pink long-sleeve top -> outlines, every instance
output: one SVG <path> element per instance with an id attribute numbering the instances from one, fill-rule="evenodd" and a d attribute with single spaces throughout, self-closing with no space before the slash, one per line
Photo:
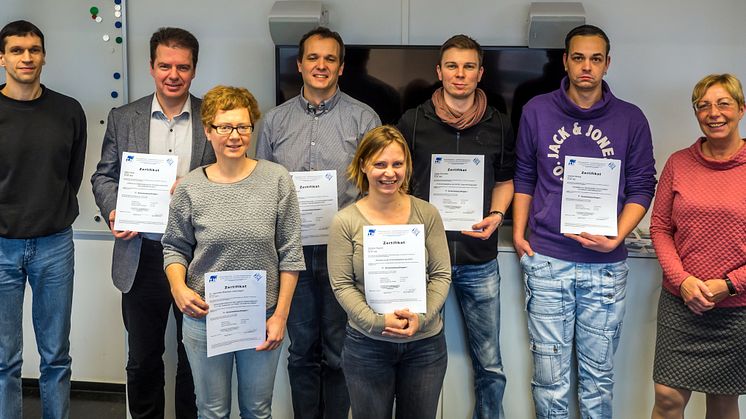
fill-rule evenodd
<path id="1" fill-rule="evenodd" d="M 702 144 L 706 139 L 700 138 L 690 147 L 674 153 L 667 162 L 660 177 L 652 215 L 650 230 L 653 242 L 663 273 L 663 287 L 674 295 L 680 296 L 680 285 L 690 275 L 702 280 L 730 278 L 739 294 L 717 303 L 717 307 L 735 307 L 746 306 L 746 145 L 728 161 L 712 160 L 702 154 Z"/>

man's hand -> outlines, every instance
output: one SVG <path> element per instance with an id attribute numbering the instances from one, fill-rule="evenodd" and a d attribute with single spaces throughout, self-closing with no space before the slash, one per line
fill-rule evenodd
<path id="1" fill-rule="evenodd" d="M 116 210 L 112 210 L 109 215 L 109 223 L 110 229 L 114 237 L 118 239 L 129 240 L 137 236 L 138 232 L 131 231 L 127 230 L 119 231 L 114 229 L 114 225 L 116 216 Z"/>
<path id="2" fill-rule="evenodd" d="M 709 300 L 715 296 L 709 289 L 705 282 L 693 276 L 689 276 L 680 284 L 680 292 L 685 304 L 694 314 L 701 315 L 715 306 L 715 303 Z"/>
<path id="3" fill-rule="evenodd" d="M 575 234 L 564 234 L 564 236 L 577 241 L 585 248 L 603 253 L 609 253 L 618 247 L 624 239 L 617 236 L 609 237 L 601 235 L 594 235 L 583 232 L 579 235 Z"/>
<path id="4" fill-rule="evenodd" d="M 514 236 L 513 241 L 514 247 L 519 258 L 522 258 L 523 255 L 526 254 L 530 257 L 534 256 L 534 253 L 529 243 L 526 239 L 522 237 Z"/>
<path id="5" fill-rule="evenodd" d="M 483 240 L 486 240 L 490 238 L 492 234 L 496 231 L 503 220 L 503 216 L 499 214 L 491 214 L 486 217 L 481 221 L 473 225 L 472 229 L 476 231 L 461 231 L 461 233 L 465 235 Z"/>
<path id="6" fill-rule="evenodd" d="M 274 350 L 280 348 L 284 337 L 287 319 L 279 314 L 273 314 L 266 322 L 266 332 L 267 338 L 261 345 L 256 348 L 256 351 Z"/>

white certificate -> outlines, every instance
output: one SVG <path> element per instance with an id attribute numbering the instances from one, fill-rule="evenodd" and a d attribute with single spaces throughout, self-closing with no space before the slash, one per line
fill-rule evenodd
<path id="1" fill-rule="evenodd" d="M 437 154 L 433 154 L 431 163 L 430 195 L 429 202 L 438 209 L 443 220 L 445 231 L 473 231 L 472 226 L 483 220 L 484 155 Z"/>
<path id="2" fill-rule="evenodd" d="M 378 313 L 391 313 L 399 309 L 408 308 L 411 312 L 426 313 L 426 278 L 424 225 L 420 224 L 394 225 L 364 226 L 363 230 L 365 294 L 368 305 Z"/>
<path id="3" fill-rule="evenodd" d="M 171 189 L 176 179 L 178 157 L 173 155 L 160 155 L 123 152 L 122 157 L 116 209 L 115 229 L 152 233 L 164 233 L 168 221 L 170 194 Z"/>
<path id="4" fill-rule="evenodd" d="M 337 175 L 335 170 L 322 171 L 290 172 L 294 183 L 299 202 L 301 221 L 301 231 L 302 245 L 314 245 L 327 244 L 330 225 L 334 216 L 338 210 Z"/>
<path id="5" fill-rule="evenodd" d="M 617 206 L 619 182 L 621 170 L 621 161 L 614 159 L 593 158 L 570 156 L 566 156 L 565 161 L 561 210 L 561 221 L 560 232 L 576 234 L 583 232 L 598 235 L 617 236 Z"/>
<path id="6" fill-rule="evenodd" d="M 207 351 L 208 357 L 230 352 L 258 347 L 266 338 L 266 270 L 245 270 L 238 271 L 209 272 L 205 274 L 205 300 L 209 307 L 209 311 L 206 317 Z"/>

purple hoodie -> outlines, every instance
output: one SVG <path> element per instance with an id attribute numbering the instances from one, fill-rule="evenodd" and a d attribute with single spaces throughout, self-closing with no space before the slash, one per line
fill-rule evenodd
<path id="1" fill-rule="evenodd" d="M 517 161 L 514 180 L 515 192 L 533 196 L 529 214 L 528 227 L 530 231 L 529 242 L 533 250 L 544 255 L 568 261 L 588 263 L 605 263 L 623 261 L 628 255 L 623 244 L 610 253 L 602 253 L 583 248 L 579 243 L 560 234 L 560 216 L 562 189 L 562 174 L 566 155 L 601 158 L 609 158 L 621 160 L 623 167 L 620 177 L 617 211 L 618 215 L 626 203 L 636 203 L 648 208 L 654 195 L 656 171 L 650 129 L 647 121 L 640 108 L 614 97 L 605 81 L 602 86 L 603 94 L 601 100 L 589 109 L 582 109 L 570 100 L 566 92 L 569 81 L 564 78 L 560 89 L 534 98 L 525 105 L 519 127 L 516 146 Z"/>

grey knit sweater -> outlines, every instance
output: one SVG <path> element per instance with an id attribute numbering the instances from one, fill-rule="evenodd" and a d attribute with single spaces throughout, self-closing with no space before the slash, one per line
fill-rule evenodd
<path id="1" fill-rule="evenodd" d="M 300 232 L 300 218 L 297 198 L 292 181 L 287 171 L 280 165 L 259 159 L 257 166 L 247 178 L 231 184 L 214 183 L 207 178 L 203 168 L 198 168 L 185 176 L 175 190 L 171 201 L 168 225 L 162 239 L 164 251 L 164 267 L 176 262 L 187 267 L 187 286 L 204 298 L 204 274 L 208 272 L 236 270 L 265 270 L 267 274 L 266 300 L 268 310 L 276 305 L 279 289 L 279 271 L 301 271 L 305 269 Z"/>

